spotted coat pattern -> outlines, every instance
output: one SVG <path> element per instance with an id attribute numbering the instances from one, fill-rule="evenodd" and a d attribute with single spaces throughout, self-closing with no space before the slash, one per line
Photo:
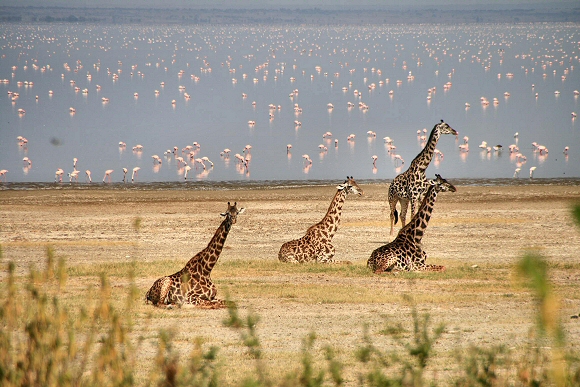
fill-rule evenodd
<path id="1" fill-rule="evenodd" d="M 212 238 L 207 247 L 190 259 L 183 269 L 171 275 L 162 277 L 156 280 L 146 295 L 146 302 L 150 302 L 156 306 L 167 306 L 188 304 L 203 308 L 221 308 L 226 307 L 225 301 L 216 299 L 217 290 L 210 277 L 211 272 L 220 255 L 231 226 L 236 223 L 237 215 L 244 213 L 244 208 L 237 209 L 237 202 L 232 205 L 228 201 L 228 210 L 220 215 L 225 217 Z"/>
<path id="2" fill-rule="evenodd" d="M 406 226 L 401 229 L 395 239 L 391 242 L 373 251 L 367 262 L 367 266 L 376 273 L 386 272 L 407 271 L 444 271 L 446 267 L 435 265 L 426 265 L 427 255 L 423 250 L 421 245 L 421 241 L 429 221 L 431 217 L 438 192 L 444 192 L 446 191 L 455 192 L 456 188 L 439 175 L 436 175 L 436 178 L 427 182 L 428 186 L 427 192 L 417 212 Z"/>
<path id="3" fill-rule="evenodd" d="M 309 228 L 304 236 L 298 239 L 287 242 L 282 245 L 279 251 L 278 257 L 281 262 L 300 263 L 310 262 L 329 263 L 334 263 L 335 249 L 331 242 L 338 228 L 343 207 L 347 194 L 351 193 L 361 195 L 363 195 L 363 190 L 357 184 L 353 178 L 349 177 L 345 182 L 337 187 L 337 191 L 332 201 L 324 218 L 318 223 Z"/>
<path id="4" fill-rule="evenodd" d="M 406 171 L 396 176 L 392 183 L 390 184 L 388 192 L 388 200 L 390 208 L 390 225 L 391 223 L 390 235 L 394 235 L 394 226 L 397 222 L 398 215 L 396 209 L 397 202 L 400 202 L 401 208 L 401 223 L 404 227 L 406 220 L 406 216 L 409 202 L 411 202 L 411 217 L 415 212 L 416 208 L 427 189 L 427 185 L 426 170 L 432 160 L 435 148 L 439 139 L 442 134 L 452 134 L 457 136 L 459 133 L 442 120 L 441 122 L 435 125 L 423 150 L 415 157 Z"/>

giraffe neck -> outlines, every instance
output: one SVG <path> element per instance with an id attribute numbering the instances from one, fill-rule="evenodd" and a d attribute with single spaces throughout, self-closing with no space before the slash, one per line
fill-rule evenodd
<path id="1" fill-rule="evenodd" d="M 194 269 L 207 276 L 210 274 L 218 259 L 224 246 L 225 241 L 231 228 L 231 221 L 226 217 L 219 226 L 214 235 L 208 244 L 207 247 L 190 260 L 191 265 L 189 264 L 185 267 L 189 269 Z"/>
<path id="2" fill-rule="evenodd" d="M 435 148 L 440 137 L 440 132 L 438 126 L 435 126 L 431 132 L 427 143 L 421 152 L 412 161 L 409 169 L 418 170 L 422 171 L 426 170 L 432 160 Z"/>
<path id="3" fill-rule="evenodd" d="M 333 237 L 337 230 L 339 225 L 343 205 L 345 201 L 347 193 L 347 188 L 337 191 L 331 203 L 325 216 L 320 223 L 324 225 L 327 231 L 329 239 Z"/>
<path id="4" fill-rule="evenodd" d="M 421 243 L 422 238 L 427 227 L 433 211 L 438 191 L 434 186 L 430 185 L 428 189 L 417 213 L 410 222 L 410 235 L 414 240 L 417 244 Z"/>

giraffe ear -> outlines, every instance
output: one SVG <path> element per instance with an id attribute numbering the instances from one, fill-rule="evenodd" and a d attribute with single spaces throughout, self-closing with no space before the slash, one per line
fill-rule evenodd
<path id="1" fill-rule="evenodd" d="M 245 208 L 243 207 L 238 211 L 238 215 L 241 214 L 243 214 L 245 212 Z"/>

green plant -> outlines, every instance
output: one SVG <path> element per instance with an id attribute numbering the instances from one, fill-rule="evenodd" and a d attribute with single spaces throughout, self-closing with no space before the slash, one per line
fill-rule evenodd
<path id="1" fill-rule="evenodd" d="M 365 345 L 357 351 L 357 359 L 363 363 L 370 363 L 372 370 L 365 375 L 359 375 L 359 380 L 362 384 L 365 380 L 371 386 L 375 387 L 390 386 L 424 386 L 424 375 L 425 370 L 433 353 L 433 347 L 444 331 L 444 326 L 440 325 L 433 329 L 430 328 L 430 319 L 427 313 L 420 318 L 414 305 L 412 309 L 413 330 L 411 339 L 407 340 L 407 332 L 401 325 L 389 326 L 383 331 L 393 339 L 404 351 L 396 350 L 383 352 L 374 345 L 368 333 L 368 329 L 365 329 L 364 338 Z"/>

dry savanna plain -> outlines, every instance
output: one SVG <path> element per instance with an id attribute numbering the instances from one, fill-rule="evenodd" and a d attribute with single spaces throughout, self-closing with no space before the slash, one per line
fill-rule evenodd
<path id="1" fill-rule="evenodd" d="M 222 219 L 219 214 L 226 210 L 228 200 L 246 208 L 232 228 L 220 258 L 212 273 L 220 297 L 235 301 L 240 315 L 254 314 L 260 317 L 255 328 L 261 344 L 263 360 L 273 378 L 300 370 L 304 339 L 311 333 L 316 334 L 312 355 L 324 365 L 324 347 L 332 347 L 343 367 L 344 385 L 357 385 L 361 367 L 354 353 L 365 344 L 365 331 L 379 349 L 404 351 L 404 346 L 385 333 L 386 326 L 400 326 L 405 339 L 412 340 L 414 309 L 421 316 L 430 315 L 430 330 L 444 323 L 445 330 L 436 342 L 425 374 L 427 378 L 446 384 L 459 374 L 454 358 L 472 345 L 487 349 L 500 344 L 517 354 L 526 350 L 537 312 L 533 293 L 524 286 L 514 267 L 527 252 L 539 253 L 547 260 L 549 276 L 569 349 L 580 353 L 580 319 L 572 318 L 580 313 L 580 231 L 571 214 L 572 205 L 580 201 L 580 184 L 557 185 L 535 181 L 529 184 L 485 186 L 457 185 L 457 193 L 440 193 L 423 244 L 429 263 L 447 266 L 444 273 L 373 274 L 365 264 L 374 249 L 394 239 L 389 236 L 387 184 L 360 184 L 365 196 L 348 196 L 334 242 L 337 260 L 350 261 L 351 265 L 280 264 L 276 256 L 282 243 L 302 236 L 308 227 L 323 218 L 336 189 L 331 185 L 207 189 L 63 188 L 20 190 L 0 190 L 0 241 L 3 259 L 0 280 L 5 283 L 7 262 L 15 262 L 18 281 L 25 284 L 30 267 L 40 269 L 46 265 L 47 245 L 66 260 L 68 278 L 60 297 L 71 309 L 95 302 L 103 272 L 110 282 L 114 301 L 122 308 L 132 280 L 140 294 L 130 313 L 133 321 L 131 334 L 140 339 L 136 381 L 141 384 L 149 377 L 157 354 L 160 330 L 173 330 L 173 344 L 185 361 L 198 338 L 204 347 L 219 346 L 220 379 L 227 385 L 239 385 L 240 380 L 253 372 L 254 364 L 237 331 L 223 325 L 228 309 L 209 310 L 192 308 L 160 309 L 144 302 L 145 293 L 158 277 L 176 272 L 209 242 Z"/>

